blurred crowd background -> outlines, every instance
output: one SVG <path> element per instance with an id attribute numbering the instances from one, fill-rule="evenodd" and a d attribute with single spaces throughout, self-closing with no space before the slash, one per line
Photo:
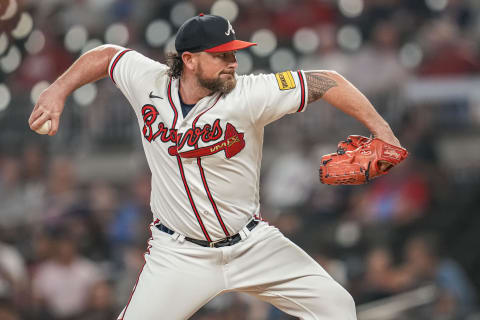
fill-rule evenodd
<path id="1" fill-rule="evenodd" d="M 39 136 L 28 129 L 27 119 L 39 94 L 83 52 L 107 42 L 129 47 L 162 62 L 166 52 L 172 50 L 176 30 L 186 19 L 201 12 L 218 14 L 230 18 L 238 38 L 258 42 L 258 46 L 238 53 L 239 74 L 283 71 L 291 69 L 334 69 L 358 86 L 390 124 L 404 146 L 410 151 L 410 158 L 387 175 L 365 186 L 332 187 L 319 184 L 317 172 L 321 155 L 336 151 L 336 143 L 350 134 L 370 135 L 363 126 L 322 101 L 309 105 L 305 113 L 286 117 L 266 127 L 261 198 L 262 216 L 315 258 L 333 277 L 351 292 L 358 306 L 359 319 L 480 319 L 478 295 L 480 287 L 480 20 L 480 1 L 472 0 L 200 0 L 189 1 L 77 0 L 0 0 L 0 320 L 32 319 L 89 320 L 114 319 L 127 302 L 143 261 L 151 215 L 149 208 L 150 176 L 142 150 L 138 124 L 128 102 L 107 78 L 79 89 L 68 99 L 57 136 Z M 254 320 L 293 319 L 274 308 L 244 295 L 226 294 L 213 300 L 191 318 L 197 320 Z"/>

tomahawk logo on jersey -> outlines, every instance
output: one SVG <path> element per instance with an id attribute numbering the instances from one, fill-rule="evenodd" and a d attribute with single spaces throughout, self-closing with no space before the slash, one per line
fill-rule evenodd
<path id="1" fill-rule="evenodd" d="M 130 102 L 137 116 L 147 159 L 152 172 L 152 189 L 151 206 L 154 217 L 173 230 L 196 239 L 216 240 L 238 232 L 253 216 L 259 214 L 259 182 L 264 126 L 286 114 L 304 111 L 306 103 L 307 89 L 302 71 L 288 71 L 276 74 L 237 76 L 237 87 L 228 94 L 215 93 L 200 100 L 184 119 L 182 114 L 178 92 L 179 80 L 170 78 L 167 74 L 168 67 L 131 50 L 122 50 L 114 57 L 109 67 L 109 75 Z"/>

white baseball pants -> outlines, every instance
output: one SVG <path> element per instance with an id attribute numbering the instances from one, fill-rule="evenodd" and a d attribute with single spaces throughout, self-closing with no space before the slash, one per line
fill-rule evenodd
<path id="1" fill-rule="evenodd" d="M 261 221 L 245 239 L 235 245 L 219 248 L 202 247 L 187 241 L 181 242 L 151 225 L 152 237 L 149 243 L 149 249 L 145 255 L 145 263 L 128 303 L 118 318 L 122 320 L 180 320 L 187 319 L 214 297 L 223 293 L 232 291 L 248 293 L 275 306 L 286 313 L 304 320 L 351 320 L 356 319 L 355 305 L 351 295 L 327 274 L 323 268 L 301 249 L 289 240 L 276 228 Z"/>

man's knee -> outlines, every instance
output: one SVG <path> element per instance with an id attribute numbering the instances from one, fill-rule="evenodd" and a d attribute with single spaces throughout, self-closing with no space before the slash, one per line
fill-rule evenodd
<path id="1" fill-rule="evenodd" d="M 311 301 L 311 310 L 315 316 L 312 315 L 312 319 L 327 320 L 341 320 L 356 320 L 356 315 L 355 304 L 353 299 L 349 292 L 336 282 L 332 280 L 324 282 L 317 287 L 318 293 L 315 299 Z"/>
<path id="2" fill-rule="evenodd" d="M 329 312 L 332 316 L 332 319 L 352 320 L 356 319 L 356 314 L 355 303 L 351 294 L 336 282 L 328 296 L 329 301 L 328 302 L 329 308 Z"/>
<path id="3" fill-rule="evenodd" d="M 345 313 L 345 315 L 352 318 L 352 319 L 356 319 L 356 312 L 355 303 L 353 298 L 349 292 L 342 287 L 340 285 L 342 294 L 341 292 L 339 299 L 338 297 L 338 304 Z M 349 318 L 344 318 L 347 319 L 351 319 Z"/>

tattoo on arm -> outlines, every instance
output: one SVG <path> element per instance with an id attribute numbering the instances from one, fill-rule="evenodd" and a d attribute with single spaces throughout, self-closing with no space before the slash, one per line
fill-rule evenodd
<path id="1" fill-rule="evenodd" d="M 308 103 L 316 101 L 322 97 L 330 88 L 338 86 L 336 81 L 328 77 L 326 72 L 314 71 L 316 72 L 305 72 L 308 89 Z"/>

